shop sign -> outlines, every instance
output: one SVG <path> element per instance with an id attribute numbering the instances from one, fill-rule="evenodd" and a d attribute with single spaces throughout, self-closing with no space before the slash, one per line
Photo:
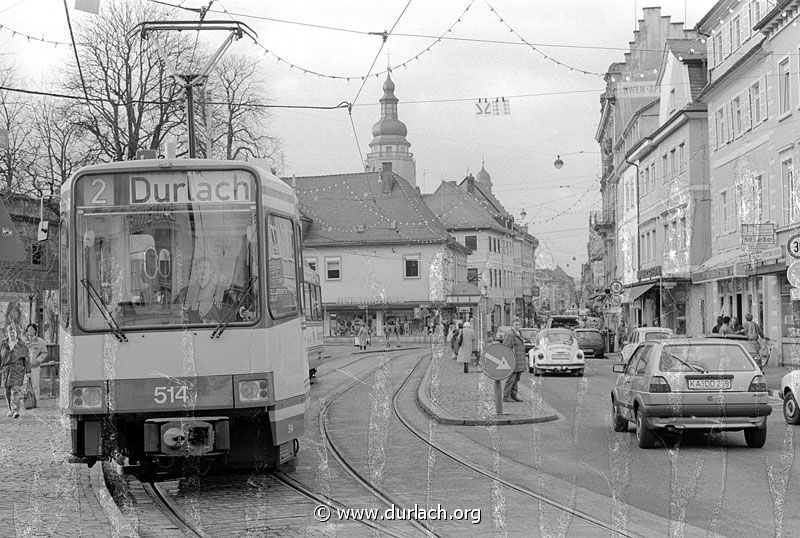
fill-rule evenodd
<path id="1" fill-rule="evenodd" d="M 728 266 L 707 270 L 700 273 L 696 273 L 692 275 L 692 282 L 694 283 L 717 280 L 721 279 L 741 277 L 745 276 L 746 271 L 744 266 L 738 263 Z"/>
<path id="2" fill-rule="evenodd" d="M 651 268 L 639 270 L 638 273 L 638 278 L 641 282 L 641 280 L 646 280 L 659 277 L 662 275 L 662 266 L 656 266 Z"/>
<path id="3" fill-rule="evenodd" d="M 395 297 L 365 296 L 363 297 L 342 297 L 334 300 L 336 304 L 346 304 L 357 305 L 399 303 L 405 303 L 404 299 L 400 297 Z"/>
<path id="4" fill-rule="evenodd" d="M 741 245 L 756 245 L 775 244 L 775 227 L 773 223 L 766 223 L 762 224 L 741 224 Z"/>

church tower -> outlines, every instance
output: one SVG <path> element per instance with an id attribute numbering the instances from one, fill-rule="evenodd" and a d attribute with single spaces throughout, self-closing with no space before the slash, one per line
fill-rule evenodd
<path id="1" fill-rule="evenodd" d="M 409 152 L 410 144 L 406 138 L 407 130 L 405 124 L 398 119 L 397 108 L 398 100 L 394 93 L 395 85 L 388 72 L 383 87 L 384 94 L 380 100 L 381 108 L 381 118 L 372 128 L 373 138 L 369 145 L 370 151 L 367 155 L 365 166 L 366 171 L 381 171 L 383 163 L 391 163 L 393 172 L 407 180 L 411 185 L 416 186 L 416 167 L 413 154 Z"/>

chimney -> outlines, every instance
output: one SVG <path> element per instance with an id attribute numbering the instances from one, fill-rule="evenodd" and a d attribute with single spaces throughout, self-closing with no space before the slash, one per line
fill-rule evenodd
<path id="1" fill-rule="evenodd" d="M 382 190 L 383 194 L 387 194 L 391 193 L 392 189 L 393 178 L 392 169 L 392 162 L 382 162 L 382 169 L 379 176 L 382 183 Z"/>
<path id="2" fill-rule="evenodd" d="M 475 190 L 475 182 L 474 177 L 470 174 L 469 174 L 466 179 L 467 179 L 467 192 L 470 194 L 474 194 Z"/>

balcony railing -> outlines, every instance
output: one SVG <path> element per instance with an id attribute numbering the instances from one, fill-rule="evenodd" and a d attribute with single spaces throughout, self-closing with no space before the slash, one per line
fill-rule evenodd
<path id="1" fill-rule="evenodd" d="M 613 228 L 614 224 L 614 212 L 598 211 L 594 211 L 590 213 L 590 226 L 597 231 L 602 231 L 603 228 Z"/>

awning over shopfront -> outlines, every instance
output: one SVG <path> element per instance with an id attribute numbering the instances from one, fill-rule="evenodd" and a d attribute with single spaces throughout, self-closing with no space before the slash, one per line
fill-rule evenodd
<path id="1" fill-rule="evenodd" d="M 632 303 L 656 284 L 654 283 L 649 283 L 636 286 L 633 286 L 627 290 L 626 294 L 630 303 Z"/>
<path id="2" fill-rule="evenodd" d="M 693 283 L 697 283 L 717 280 L 721 279 L 745 276 L 744 266 L 737 263 L 737 259 L 742 252 L 738 249 L 732 249 L 725 252 L 719 253 L 713 256 L 700 265 L 696 271 L 692 273 L 691 279 Z"/>

